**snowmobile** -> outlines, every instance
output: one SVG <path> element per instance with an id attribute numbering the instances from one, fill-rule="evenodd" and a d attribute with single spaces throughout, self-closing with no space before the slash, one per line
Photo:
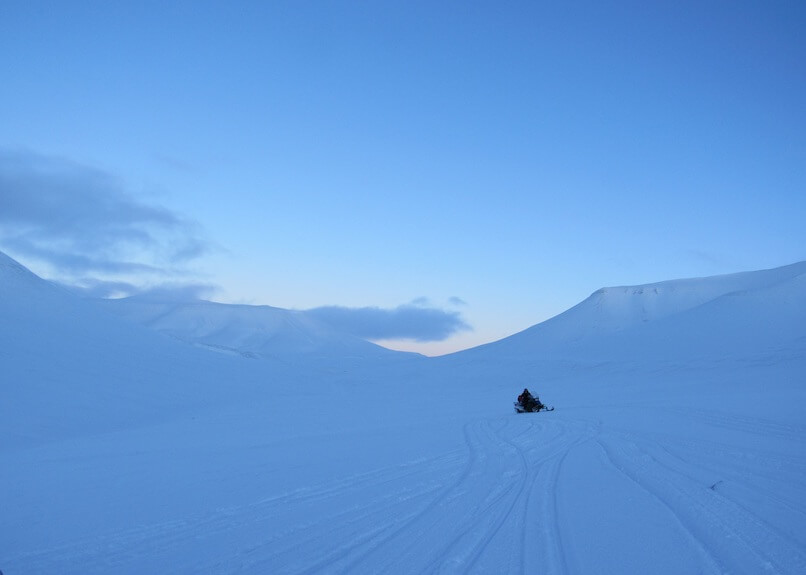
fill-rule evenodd
<path id="1" fill-rule="evenodd" d="M 514 402 L 514 407 L 517 413 L 535 412 L 544 411 L 553 411 L 555 407 L 549 407 L 543 404 L 538 400 L 532 405 L 525 405 L 517 401 Z"/>

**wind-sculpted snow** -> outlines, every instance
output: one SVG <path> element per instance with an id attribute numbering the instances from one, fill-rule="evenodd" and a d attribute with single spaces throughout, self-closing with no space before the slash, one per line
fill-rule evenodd
<path id="1" fill-rule="evenodd" d="M 801 265 L 731 279 L 691 280 L 686 297 L 666 299 L 608 332 L 554 344 L 561 357 L 544 356 L 534 345 L 551 329 L 465 354 L 413 361 L 394 354 L 374 362 L 308 356 L 301 362 L 260 361 L 202 350 L 102 312 L 98 307 L 40 279 L 0 253 L 0 555 L 2 573 L 108 574 L 505 573 L 800 574 L 806 572 L 806 289 Z M 525 385 L 556 411 L 515 415 L 511 403 Z M 580 309 L 556 320 L 564 333 L 587 328 Z M 648 294 L 619 294 L 634 304 Z"/>

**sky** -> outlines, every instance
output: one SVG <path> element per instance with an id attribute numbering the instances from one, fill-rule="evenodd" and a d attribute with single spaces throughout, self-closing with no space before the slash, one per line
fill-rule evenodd
<path id="1" fill-rule="evenodd" d="M 393 348 L 439 355 L 509 336 L 566 310 L 599 288 L 762 269 L 806 261 L 806 4 L 799 1 L 496 1 L 50 2 L 5 0 L 0 8 L 0 248 L 41 275 L 105 298 L 147 292 L 302 310 Z"/>

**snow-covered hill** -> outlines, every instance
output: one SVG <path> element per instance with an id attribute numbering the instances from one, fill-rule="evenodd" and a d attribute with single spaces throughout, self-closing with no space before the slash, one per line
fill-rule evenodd
<path id="1" fill-rule="evenodd" d="M 213 353 L 211 344 L 240 350 L 242 334 L 265 329 L 252 324 L 252 311 L 239 323 L 228 308 L 202 305 L 204 313 L 171 307 L 164 325 L 189 340 L 217 333 L 211 325 L 235 326 L 199 348 L 114 315 L 44 281 L 0 253 L 0 569 L 5 573 L 115 574 L 279 573 L 705 573 L 806 573 L 806 344 L 803 264 L 757 273 L 603 290 L 564 314 L 501 342 L 444 358 L 416 358 L 391 353 L 372 362 L 304 354 L 304 361 L 253 361 L 239 354 Z M 510 402 L 525 384 L 557 409 L 550 413 L 514 415 Z M 201 316 L 209 325 L 189 323 Z"/>
<path id="2" fill-rule="evenodd" d="M 98 304 L 108 311 L 181 340 L 220 351 L 236 353 L 252 357 L 286 358 L 295 355 L 315 356 L 321 358 L 370 358 L 387 357 L 397 353 L 359 338 L 338 332 L 304 312 L 265 306 L 223 304 L 205 301 L 177 302 L 154 300 L 150 298 L 131 297 L 117 300 L 99 300 Z"/>
<path id="3" fill-rule="evenodd" d="M 263 375 L 233 358 L 196 349 L 105 313 L 91 302 L 83 300 L 63 288 L 41 279 L 4 254 L 0 253 L 0 359 L 2 386 L 0 390 L 0 435 L 7 446 L 16 447 L 141 424 L 145 421 L 156 421 L 199 406 L 223 404 L 283 372 L 282 366 L 266 364 Z"/>
<path id="4" fill-rule="evenodd" d="M 463 358 L 499 359 L 508 358 L 531 359 L 546 358 L 588 361 L 615 360 L 640 362 L 659 359 L 689 361 L 696 357 L 717 358 L 754 355 L 772 351 L 803 351 L 806 320 L 806 261 L 775 269 L 712 277 L 669 281 L 639 286 L 602 288 L 576 306 L 553 318 L 507 338 L 456 355 Z"/>

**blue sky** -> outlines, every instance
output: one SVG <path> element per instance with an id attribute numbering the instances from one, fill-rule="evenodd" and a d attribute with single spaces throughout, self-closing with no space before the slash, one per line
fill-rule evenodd
<path id="1" fill-rule="evenodd" d="M 504 337 L 562 312 L 600 287 L 767 268 L 806 259 L 806 6 L 798 1 L 550 2 L 6 2 L 0 8 L 0 248 L 43 275 L 97 290 L 173 289 L 222 301 L 310 309 L 359 323 L 372 315 L 372 334 L 387 334 L 393 347 L 438 354 Z"/>

